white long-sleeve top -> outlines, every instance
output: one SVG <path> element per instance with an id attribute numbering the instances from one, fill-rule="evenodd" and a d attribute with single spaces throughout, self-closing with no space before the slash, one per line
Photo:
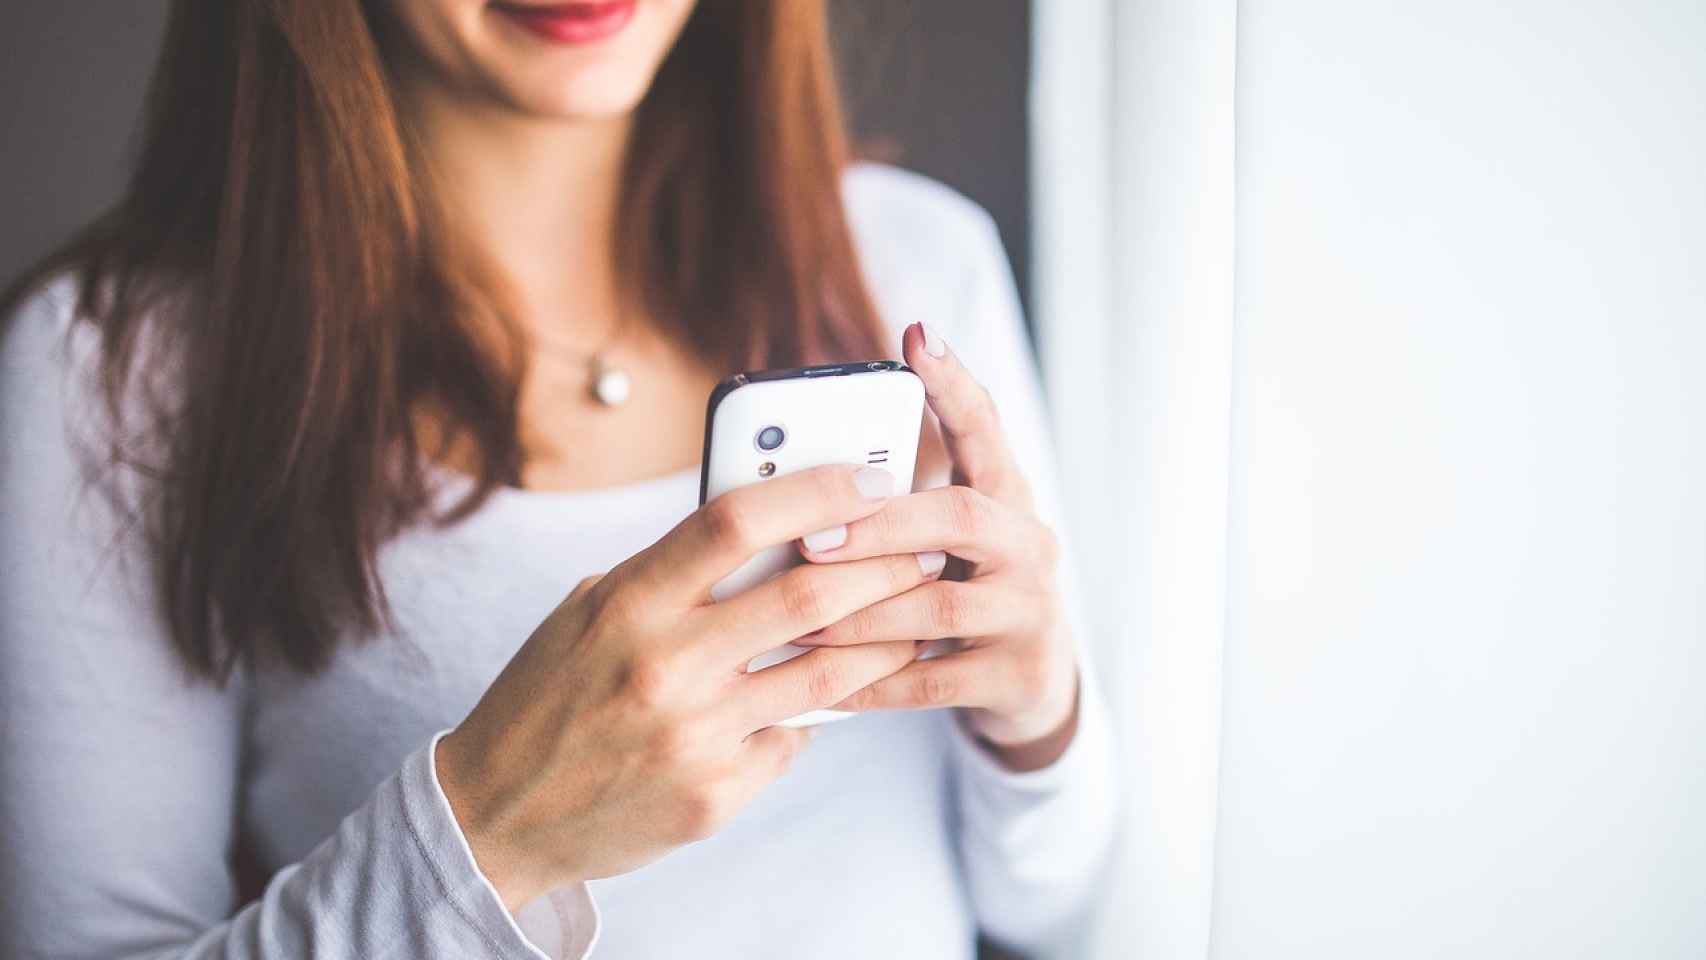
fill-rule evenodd
<path id="1" fill-rule="evenodd" d="M 522 642 L 582 576 L 604 571 L 652 542 L 697 506 L 695 471 L 607 489 L 570 492 L 501 491 L 462 524 L 408 532 L 383 548 L 379 568 L 396 620 L 394 633 L 343 644 L 330 668 L 312 677 L 248 664 L 223 688 L 189 679 L 171 649 L 153 599 L 149 555 L 84 480 L 85 451 L 103 417 L 91 381 L 95 331 L 72 321 L 73 288 L 61 280 L 27 302 L 0 345 L 0 956 L 13 957 L 439 958 L 456 957 L 935 958 L 970 957 L 977 929 L 1022 949 L 1070 922 L 1093 881 L 1112 821 L 1107 719 L 1087 677 L 1075 741 L 1054 765 L 1028 774 L 1003 770 L 943 712 L 872 713 L 824 727 L 790 770 L 718 834 L 626 875 L 558 889 L 511 916 L 477 867 L 434 775 L 432 743 L 464 716 Z M 845 192 L 865 275 L 894 333 L 918 319 L 941 331 L 997 398 L 1007 432 L 1048 519 L 1059 519 L 1045 420 L 1011 279 L 991 220 L 947 188 L 890 168 L 860 167 L 846 175 Z M 240 856 L 272 877 L 260 898 L 241 904 L 233 862 Z"/>

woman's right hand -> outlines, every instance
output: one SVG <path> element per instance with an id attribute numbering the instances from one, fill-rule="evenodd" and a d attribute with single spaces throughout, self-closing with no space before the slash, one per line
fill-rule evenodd
<path id="1" fill-rule="evenodd" d="M 711 603 L 710 587 L 762 549 L 874 514 L 892 494 L 892 475 L 870 467 L 828 466 L 733 490 L 702 507 L 655 544 L 605 575 L 583 580 L 530 637 L 460 727 L 438 742 L 437 776 L 479 865 L 512 911 L 545 891 L 567 883 L 628 872 L 687 842 L 708 837 L 786 768 L 809 734 L 772 724 L 809 710 L 828 707 L 914 660 L 911 640 L 819 649 L 764 670 L 746 673 L 749 659 L 936 577 L 941 565 L 903 554 L 839 564 L 801 566 L 727 601 Z"/>

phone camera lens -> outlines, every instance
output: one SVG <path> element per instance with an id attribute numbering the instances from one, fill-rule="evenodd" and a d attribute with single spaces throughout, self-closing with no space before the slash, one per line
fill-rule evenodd
<path id="1" fill-rule="evenodd" d="M 873 361 L 867 364 L 868 369 L 872 371 L 883 371 L 890 368 L 890 364 L 885 361 Z"/>
<path id="2" fill-rule="evenodd" d="M 771 452 L 781 447 L 785 441 L 786 435 L 782 427 L 774 425 L 762 427 L 755 437 L 755 444 L 760 451 Z"/>

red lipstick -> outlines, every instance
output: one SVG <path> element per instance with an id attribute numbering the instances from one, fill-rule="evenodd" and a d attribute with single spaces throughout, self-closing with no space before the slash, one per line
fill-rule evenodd
<path id="1" fill-rule="evenodd" d="M 603 40 L 620 31 L 632 18 L 638 0 L 587 0 L 538 4 L 493 0 L 488 7 L 543 39 L 556 43 L 573 44 L 589 44 Z"/>

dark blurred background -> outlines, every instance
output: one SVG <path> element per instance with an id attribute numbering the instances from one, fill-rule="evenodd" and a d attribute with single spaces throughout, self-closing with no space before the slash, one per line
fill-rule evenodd
<path id="1" fill-rule="evenodd" d="M 1031 4 L 1026 0 L 831 0 L 830 7 L 844 90 L 856 141 L 866 156 L 913 169 L 957 188 L 990 211 L 997 223 L 1028 308 L 1028 98 Z"/>
<path id="2" fill-rule="evenodd" d="M 905 166 L 950 184 L 989 209 L 997 221 L 1028 305 L 1026 151 L 1029 0 L 830 0 L 831 15 L 855 136 L 864 155 Z M 0 277 L 8 279 L 107 205 L 120 188 L 136 119 L 163 26 L 166 0 L 126 0 L 112 3 L 36 2 L 11 5 L 0 43 L 0 131 L 5 147 L 0 159 Z"/>

